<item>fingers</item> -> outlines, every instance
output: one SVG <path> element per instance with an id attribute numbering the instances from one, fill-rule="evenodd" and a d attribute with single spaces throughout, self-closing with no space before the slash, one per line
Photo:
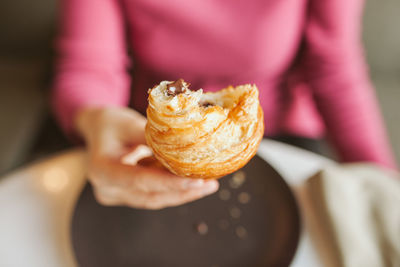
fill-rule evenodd
<path id="1" fill-rule="evenodd" d="M 133 182 L 134 186 L 144 191 L 151 192 L 178 191 L 199 188 L 203 186 L 207 182 L 202 179 L 195 179 L 179 177 L 173 174 L 166 170 L 152 168 L 142 167 L 135 167 L 136 174 L 137 174 Z"/>
<path id="2" fill-rule="evenodd" d="M 141 160 L 149 157 L 153 154 L 151 150 L 148 146 L 140 144 L 136 146 L 135 147 L 130 153 L 128 153 L 121 158 L 121 163 L 128 165 L 135 165 Z"/>
<path id="3" fill-rule="evenodd" d="M 96 185 L 102 185 L 113 186 L 117 184 L 121 187 L 131 188 L 137 191 L 150 192 L 177 191 L 198 188 L 202 187 L 206 181 L 202 179 L 181 178 L 163 169 L 137 165 L 133 166 L 122 164 L 117 161 L 106 159 L 101 159 L 91 164 L 92 168 L 89 168 L 92 170 L 89 176 L 90 180 Z"/>
<path id="4" fill-rule="evenodd" d="M 109 206 L 120 205 L 125 205 L 138 208 L 151 209 L 160 209 L 166 207 L 180 205 L 200 198 L 210 194 L 218 190 L 219 185 L 217 181 L 213 180 L 194 179 L 179 177 L 164 169 L 138 165 L 133 166 L 124 164 L 117 160 L 101 157 L 99 158 L 92 158 L 89 167 L 89 179 L 93 185 L 96 198 L 99 203 Z"/>
<path id="5" fill-rule="evenodd" d="M 192 189 L 179 192 L 163 192 L 150 195 L 146 200 L 144 204 L 143 208 L 150 209 L 159 209 L 167 207 L 175 206 L 184 204 L 201 198 L 211 194 L 217 191 L 219 187 L 218 181 L 211 180 L 206 183 L 200 188 Z"/>
<path id="6" fill-rule="evenodd" d="M 105 188 L 95 188 L 95 194 L 96 198 L 101 204 L 109 206 L 110 205 L 125 205 L 137 208 L 148 209 L 162 209 L 162 208 L 180 205 L 193 201 L 211 194 L 217 191 L 219 187 L 218 181 L 210 180 L 205 183 L 201 188 L 192 189 L 181 191 L 159 192 L 152 192 L 146 193 L 139 191 L 129 191 L 129 190 Z"/>

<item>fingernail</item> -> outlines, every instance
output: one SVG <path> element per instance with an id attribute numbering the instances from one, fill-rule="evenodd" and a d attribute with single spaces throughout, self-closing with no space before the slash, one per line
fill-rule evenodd
<path id="1" fill-rule="evenodd" d="M 202 193 L 206 195 L 209 194 L 214 193 L 218 188 L 218 182 L 214 181 L 215 180 L 212 180 L 208 181 L 204 184 Z"/>
<path id="2" fill-rule="evenodd" d="M 188 189 L 193 188 L 198 188 L 203 186 L 204 184 L 204 180 L 202 179 L 186 179 L 188 180 L 184 181 L 184 187 Z"/>

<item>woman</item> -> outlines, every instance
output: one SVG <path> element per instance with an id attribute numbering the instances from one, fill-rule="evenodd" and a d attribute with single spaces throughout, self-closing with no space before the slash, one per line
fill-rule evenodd
<path id="1" fill-rule="evenodd" d="M 371 84 L 368 79 L 360 39 L 360 26 L 363 0 L 331 0 L 327 1 L 311 0 L 250 0 L 225 1 L 221 0 L 176 0 L 164 1 L 150 0 L 63 0 L 61 7 L 61 30 L 58 42 L 59 58 L 53 98 L 54 109 L 63 128 L 68 134 L 81 136 L 87 144 L 90 153 L 89 177 L 94 187 L 97 200 L 106 205 L 128 205 L 134 207 L 154 209 L 181 204 L 215 192 L 218 188 L 217 181 L 188 180 L 151 167 L 129 166 L 120 163 L 120 157 L 139 144 L 145 144 L 144 137 L 145 118 L 141 115 L 146 107 L 146 90 L 161 81 L 183 78 L 191 83 L 193 88 L 216 90 L 231 84 L 256 83 L 260 89 L 260 100 L 265 112 L 266 136 L 288 135 L 319 139 L 326 133 L 343 161 L 369 161 L 391 167 L 395 167 Z M 127 72 L 128 67 L 133 68 L 131 104 L 137 111 L 125 107 L 129 104 L 131 79 Z M 128 47 L 132 52 L 132 62 L 127 53 Z"/>

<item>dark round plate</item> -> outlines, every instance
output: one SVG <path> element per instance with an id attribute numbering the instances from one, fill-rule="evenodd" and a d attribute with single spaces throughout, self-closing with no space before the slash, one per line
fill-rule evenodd
<path id="1" fill-rule="evenodd" d="M 95 200 L 90 185 L 86 186 L 77 203 L 71 227 L 73 246 L 79 266 L 85 267 L 154 266 L 160 267 L 165 266 L 203 266 L 207 267 L 240 266 L 289 266 L 298 245 L 300 230 L 300 221 L 299 212 L 292 192 L 279 174 L 267 163 L 256 155 L 242 170 L 220 179 L 221 189 L 217 193 L 197 201 L 182 206 L 155 211 L 141 210 L 123 207 L 107 207 L 99 205 Z"/>

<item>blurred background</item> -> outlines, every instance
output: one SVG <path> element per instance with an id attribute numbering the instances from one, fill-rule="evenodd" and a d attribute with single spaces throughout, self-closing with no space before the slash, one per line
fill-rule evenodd
<path id="1" fill-rule="evenodd" d="M 52 120 L 47 100 L 51 81 L 53 57 L 53 39 L 56 33 L 57 7 L 57 0 L 43 0 L 39 1 L 21 0 L 1 0 L 0 5 L 0 174 L 10 170 L 24 163 L 42 156 L 55 149 L 64 149 L 67 145 L 61 134 L 48 134 L 59 131 Z M 372 81 L 375 85 L 377 94 L 386 123 L 392 145 L 398 162 L 400 158 L 400 40 L 399 28 L 394 25 L 400 25 L 400 0 L 367 0 L 363 22 L 364 27 L 363 38 Z"/>

